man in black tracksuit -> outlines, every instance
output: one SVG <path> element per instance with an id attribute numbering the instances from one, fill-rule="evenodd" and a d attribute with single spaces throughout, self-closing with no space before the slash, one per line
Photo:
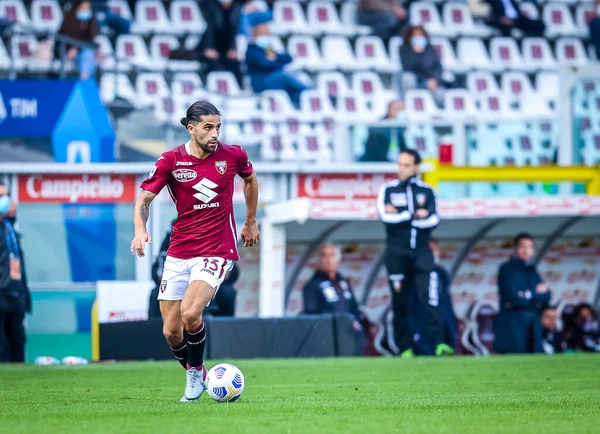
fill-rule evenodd
<path id="1" fill-rule="evenodd" d="M 550 291 L 539 275 L 532 261 L 534 254 L 534 242 L 531 235 L 524 233 L 516 236 L 514 243 L 516 250 L 516 255 L 500 266 L 498 277 L 499 299 L 499 313 L 496 319 L 494 350 L 499 353 L 539 353 L 543 352 L 542 337 L 541 312 L 543 307 L 550 302 Z"/>
<path id="2" fill-rule="evenodd" d="M 438 225 L 440 221 L 436 206 L 436 196 L 431 188 L 416 178 L 421 162 L 420 155 L 415 150 L 407 149 L 401 152 L 398 161 L 398 180 L 382 185 L 377 200 L 377 210 L 386 230 L 386 256 L 385 260 L 392 297 L 392 305 L 394 313 L 394 329 L 395 341 L 402 357 L 413 357 L 414 353 L 411 347 L 411 336 L 409 324 L 409 315 L 410 293 L 414 291 L 427 317 L 427 326 L 436 355 L 452 354 L 452 349 L 444 343 L 444 331 L 442 314 L 439 307 L 439 277 L 435 270 L 434 258 L 429 244 L 431 231 Z"/>

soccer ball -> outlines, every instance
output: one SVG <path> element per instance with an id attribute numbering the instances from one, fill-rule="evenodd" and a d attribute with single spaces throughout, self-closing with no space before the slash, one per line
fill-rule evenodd
<path id="1" fill-rule="evenodd" d="M 211 398 L 218 402 L 233 402 L 240 398 L 244 389 L 245 383 L 243 374 L 237 367 L 231 364 L 223 363 L 215 366 L 209 371 L 206 380 L 206 391 Z"/>

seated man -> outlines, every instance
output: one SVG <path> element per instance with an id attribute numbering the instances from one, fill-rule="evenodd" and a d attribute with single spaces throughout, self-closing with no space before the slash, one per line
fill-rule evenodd
<path id="1" fill-rule="evenodd" d="M 357 18 L 358 24 L 371 27 L 373 34 L 383 39 L 386 44 L 392 36 L 400 35 L 403 27 L 409 22 L 407 10 L 403 6 L 402 0 L 359 0 L 357 8 Z"/>
<path id="2" fill-rule="evenodd" d="M 560 335 L 557 325 L 558 315 L 555 307 L 547 306 L 542 311 L 541 317 L 542 329 L 542 347 L 544 352 L 549 355 L 560 353 L 562 350 Z"/>
<path id="3" fill-rule="evenodd" d="M 488 20 L 488 24 L 500 30 L 504 36 L 511 36 L 511 32 L 513 28 L 521 30 L 526 36 L 537 37 L 543 36 L 545 29 L 545 24 L 540 20 L 534 20 L 522 14 L 518 5 L 514 0 L 487 0 L 491 8 L 491 12 Z"/>
<path id="4" fill-rule="evenodd" d="M 300 100 L 300 93 L 310 88 L 301 81 L 292 73 L 284 70 L 284 66 L 292 61 L 292 57 L 287 53 L 276 53 L 272 46 L 268 25 L 262 23 L 253 28 L 253 38 L 248 46 L 246 54 L 246 64 L 248 73 L 250 77 L 253 90 L 257 93 L 267 90 L 283 90 L 288 93 L 293 103 L 297 106 Z"/>
<path id="5" fill-rule="evenodd" d="M 341 249 L 329 243 L 321 246 L 319 253 L 319 265 L 313 276 L 306 284 L 303 289 L 304 313 L 309 314 L 338 313 L 349 313 L 354 317 L 353 326 L 354 330 L 357 334 L 357 354 L 362 354 L 362 344 L 363 328 L 361 324 L 362 316 L 350 285 L 349 281 L 338 272 L 338 268 L 341 258 Z"/>

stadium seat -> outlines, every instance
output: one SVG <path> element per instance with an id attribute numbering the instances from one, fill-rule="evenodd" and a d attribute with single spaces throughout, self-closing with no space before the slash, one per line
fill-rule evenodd
<path id="1" fill-rule="evenodd" d="M 467 36 L 489 37 L 492 33 L 492 29 L 482 24 L 476 23 L 473 19 L 467 3 L 448 2 L 443 4 L 443 16 L 444 26 L 450 36 L 456 37 L 460 35 Z"/>
<path id="2" fill-rule="evenodd" d="M 300 133 L 297 140 L 298 152 L 298 157 L 303 160 L 315 161 L 320 163 L 332 161 L 332 151 L 327 141 L 327 136 L 324 130 L 320 127 L 314 127 L 316 128 Z"/>
<path id="3" fill-rule="evenodd" d="M 1 70 L 5 71 L 10 69 L 11 67 L 11 59 L 5 46 L 1 39 L 0 42 L 0 70 Z"/>
<path id="4" fill-rule="evenodd" d="M 32 24 L 24 4 L 21 0 L 2 0 L 0 3 L 0 17 L 10 22 L 17 23 L 16 27 L 19 31 L 19 25 L 24 27 L 29 28 Z"/>
<path id="5" fill-rule="evenodd" d="M 415 26 L 419 25 L 423 26 L 430 35 L 453 36 L 443 24 L 436 6 L 429 2 L 416 1 L 410 4 L 409 17 L 411 25 Z"/>
<path id="6" fill-rule="evenodd" d="M 355 28 L 342 25 L 342 24 L 339 18 L 334 4 L 328 1 L 322 0 L 310 2 L 307 7 L 307 17 L 308 25 L 317 32 L 324 34 L 344 35 L 349 36 L 355 34 Z"/>
<path id="7" fill-rule="evenodd" d="M 523 68 L 528 71 L 541 70 L 555 70 L 557 67 L 555 59 L 549 44 L 547 40 L 543 38 L 524 38 L 522 43 L 523 59 Z"/>
<path id="8" fill-rule="evenodd" d="M 388 44 L 388 51 L 391 63 L 394 65 L 399 65 L 400 68 L 402 68 L 402 64 L 400 56 L 400 48 L 403 44 L 403 39 L 399 36 L 393 36 L 390 40 Z"/>
<path id="9" fill-rule="evenodd" d="M 196 97 L 202 90 L 202 81 L 197 73 L 187 72 L 188 73 L 181 72 L 175 74 L 171 82 L 171 91 L 174 98 L 179 100 L 190 101 L 197 99 Z"/>
<path id="10" fill-rule="evenodd" d="M 54 0 L 34 0 L 31 4 L 31 10 L 30 8 L 32 24 L 36 29 L 45 32 L 56 32 L 59 28 L 63 19 L 63 15 L 59 4 Z"/>
<path id="11" fill-rule="evenodd" d="M 283 134 L 276 133 L 272 134 L 265 134 L 263 137 L 260 150 L 261 154 L 261 159 L 267 161 L 292 161 L 297 160 L 297 155 L 292 138 Z"/>
<path id="12" fill-rule="evenodd" d="M 363 94 L 368 103 L 372 104 L 377 101 L 387 101 L 398 98 L 396 92 L 386 89 L 384 86 L 380 75 L 371 71 L 366 71 L 362 72 L 357 72 L 352 75 L 351 84 L 353 91 Z"/>
<path id="13" fill-rule="evenodd" d="M 458 40 L 457 45 L 457 53 L 460 63 L 464 65 L 468 69 L 473 69 L 490 70 L 492 63 L 482 40 L 478 38 L 468 37 L 463 37 Z"/>
<path id="14" fill-rule="evenodd" d="M 387 73 L 397 72 L 400 71 L 400 64 L 392 64 L 381 38 L 374 36 L 361 36 L 357 38 L 355 44 L 356 58 L 359 64 L 367 66 L 380 72 Z"/>
<path id="15" fill-rule="evenodd" d="M 365 123 L 378 120 L 373 111 L 369 109 L 367 101 L 362 93 L 354 91 L 346 91 L 338 94 L 336 104 L 337 118 L 346 122 L 357 123 Z"/>
<path id="16" fill-rule="evenodd" d="M 447 89 L 444 94 L 444 110 L 447 116 L 451 118 L 473 118 L 477 116 L 478 112 L 473 99 L 468 91 L 464 89 Z"/>
<path id="17" fill-rule="evenodd" d="M 541 72 L 536 75 L 535 82 L 535 87 L 539 98 L 541 98 L 549 104 L 556 107 L 559 94 L 560 79 L 557 73 L 553 72 Z"/>
<path id="18" fill-rule="evenodd" d="M 265 122 L 264 123 L 262 119 L 256 118 L 244 123 L 242 127 L 244 134 L 250 137 L 256 137 L 259 143 L 261 142 L 263 137 L 267 135 L 272 135 L 277 134 L 277 128 L 275 124 L 271 123 Z"/>
<path id="19" fill-rule="evenodd" d="M 467 88 L 471 95 L 476 98 L 480 93 L 485 92 L 499 92 L 498 84 L 496 80 L 493 75 L 489 72 L 481 71 L 472 72 L 467 75 Z"/>
<path id="20" fill-rule="evenodd" d="M 185 113 L 187 106 L 181 101 L 179 101 L 170 96 L 163 96 L 153 100 L 154 116 L 156 120 L 161 124 L 180 127 L 181 125 L 180 121 L 181 113 Z"/>
<path id="21" fill-rule="evenodd" d="M 148 53 L 148 51 L 143 39 L 138 35 L 120 35 L 116 41 L 116 54 L 119 62 L 123 62 L 137 68 L 152 70 L 161 70 L 160 65 L 153 64 Z"/>
<path id="22" fill-rule="evenodd" d="M 110 105 L 118 97 L 124 99 L 136 107 L 140 107 L 135 90 L 134 90 L 128 77 L 123 73 L 119 73 L 117 74 L 109 72 L 110 73 L 103 73 L 100 80 L 100 97 L 104 104 Z"/>
<path id="23" fill-rule="evenodd" d="M 588 61 L 585 49 L 581 40 L 576 38 L 562 38 L 557 40 L 556 45 L 556 59 L 559 64 L 574 67 L 580 67 L 586 65 Z"/>
<path id="24" fill-rule="evenodd" d="M 206 29 L 206 23 L 201 13 L 197 2 L 193 0 L 173 0 L 170 4 L 170 17 L 173 28 L 173 33 L 184 34 L 182 33 L 202 34 Z"/>
<path id="25" fill-rule="evenodd" d="M 357 2 L 353 1 L 345 1 L 341 7 L 341 22 L 344 27 L 351 29 L 353 33 L 366 35 L 371 33 L 371 28 L 367 26 L 357 25 L 356 11 L 357 9 Z"/>
<path id="26" fill-rule="evenodd" d="M 348 82 L 346 78 L 343 73 L 337 72 L 325 72 L 319 74 L 317 78 L 317 88 L 328 95 L 334 97 L 340 94 L 348 92 L 350 89 Z"/>
<path id="27" fill-rule="evenodd" d="M 445 70 L 453 72 L 462 73 L 466 72 L 468 68 L 467 66 L 458 61 L 458 59 L 450 42 L 449 39 L 442 37 L 431 37 L 431 45 L 435 48 L 437 52 L 440 57 L 442 65 Z"/>
<path id="28" fill-rule="evenodd" d="M 242 92 L 232 72 L 225 71 L 210 72 L 207 77 L 207 90 L 217 94 L 231 96 L 239 96 Z"/>
<path id="29" fill-rule="evenodd" d="M 583 146 L 580 148 L 579 153 L 583 164 L 591 166 L 598 165 L 600 164 L 600 132 L 596 131 L 589 130 L 582 134 L 582 138 Z"/>
<path id="30" fill-rule="evenodd" d="M 150 41 L 150 54 L 152 63 L 155 64 L 157 68 L 164 70 L 169 67 L 169 56 L 171 52 L 179 47 L 179 40 L 174 36 L 157 35 L 152 37 Z"/>
<path id="31" fill-rule="evenodd" d="M 491 39 L 490 44 L 490 54 L 492 61 L 494 71 L 509 70 L 523 70 L 523 61 L 515 39 L 508 37 L 496 37 Z"/>
<path id="32" fill-rule="evenodd" d="M 488 120 L 493 121 L 508 119 L 516 119 L 517 113 L 511 110 L 506 99 L 506 97 L 503 92 L 490 91 L 483 92 L 478 95 L 479 109 L 481 115 Z"/>
<path id="33" fill-rule="evenodd" d="M 577 6 L 575 14 L 575 18 L 577 33 L 578 36 L 584 38 L 589 37 L 589 24 L 594 17 L 596 16 L 596 12 L 594 4 L 590 2 L 591 3 L 584 3 Z"/>
<path id="34" fill-rule="evenodd" d="M 330 99 L 326 93 L 319 90 L 309 90 L 302 92 L 300 98 L 300 109 L 302 113 L 302 120 L 313 122 L 322 122 L 327 120 L 331 120 L 335 118 L 335 111 Z"/>
<path id="35" fill-rule="evenodd" d="M 515 103 L 520 103 L 525 99 L 534 100 L 535 103 L 538 103 L 536 94 L 526 74 L 521 72 L 508 72 L 501 75 L 501 87 L 507 97 L 507 99 L 510 104 Z"/>
<path id="36" fill-rule="evenodd" d="M 32 35 L 14 35 L 11 39 L 11 50 L 13 62 L 13 66 L 16 71 L 21 72 L 33 69 L 33 59 L 37 49 L 37 39 Z"/>
<path id="37" fill-rule="evenodd" d="M 332 68 L 339 68 L 346 71 L 364 70 L 369 68 L 369 65 L 363 64 L 359 64 L 350 44 L 347 38 L 339 36 L 327 36 L 323 38 L 321 45 L 323 57 L 329 64 Z"/>
<path id="38" fill-rule="evenodd" d="M 107 4 L 109 9 L 112 13 L 129 21 L 133 21 L 133 15 L 128 2 L 125 0 L 108 0 Z M 136 26 L 132 26 L 132 29 Z"/>
<path id="39" fill-rule="evenodd" d="M 439 116 L 439 110 L 435 102 L 431 93 L 427 90 L 408 90 L 405 95 L 405 109 L 408 120 L 430 120 L 432 117 Z"/>
<path id="40" fill-rule="evenodd" d="M 266 122 L 284 122 L 290 120 L 290 119 L 296 121 L 300 118 L 300 115 L 293 105 L 287 92 L 279 90 L 269 90 L 261 93 L 259 103 L 261 118 Z"/>
<path id="41" fill-rule="evenodd" d="M 438 154 L 438 139 L 433 127 L 425 124 L 415 125 L 411 124 L 405 129 L 404 136 L 407 148 L 417 150 L 423 158 L 435 158 Z"/>
<path id="42" fill-rule="evenodd" d="M 285 35 L 292 33 L 293 34 L 302 34 L 315 35 L 320 33 L 318 30 L 314 29 L 308 25 L 301 6 L 299 2 L 286 0 L 277 0 L 273 6 L 273 21 L 270 26 L 271 32 L 276 34 Z"/>
<path id="43" fill-rule="evenodd" d="M 544 6 L 543 13 L 543 20 L 546 26 L 546 36 L 550 38 L 554 38 L 562 36 L 571 36 L 578 33 L 570 11 L 567 5 L 563 3 L 549 3 Z"/>
<path id="44" fill-rule="evenodd" d="M 258 98 L 253 95 L 249 96 L 226 97 L 223 102 L 224 120 L 228 122 L 246 122 L 256 117 L 256 114 L 258 110 Z"/>
<path id="45" fill-rule="evenodd" d="M 157 73 L 139 73 L 136 78 L 136 93 L 140 105 L 145 106 L 154 106 L 156 102 L 162 98 L 170 96 L 170 91 L 163 74 Z"/>
<path id="46" fill-rule="evenodd" d="M 247 145 L 249 140 L 252 144 L 252 137 L 246 136 L 243 132 L 241 125 L 237 122 L 224 121 L 222 125 L 220 138 L 219 139 L 226 143 L 231 144 L 235 144 L 243 146 Z"/>
<path id="47" fill-rule="evenodd" d="M 95 41 L 98 47 L 97 54 L 97 63 L 100 70 L 105 71 L 114 71 L 116 67 L 116 60 L 114 51 L 111 43 L 109 39 L 106 35 L 100 34 L 96 36 Z M 129 69 L 129 64 L 119 64 L 121 70 L 125 70 Z"/>
<path id="48" fill-rule="evenodd" d="M 533 20 L 539 20 L 539 15 L 540 17 L 539 11 L 536 5 L 536 4 L 528 2 L 522 2 L 519 4 L 519 8 L 522 15 Z"/>
<path id="49" fill-rule="evenodd" d="M 310 71 L 320 71 L 329 69 L 333 69 L 322 56 L 319 50 L 319 48 L 314 38 L 309 36 L 294 35 L 289 38 L 287 46 L 287 52 L 292 56 L 293 62 L 288 66 L 292 69 L 306 69 Z"/>
<path id="50" fill-rule="evenodd" d="M 163 4 L 160 0 L 144 0 L 142 1 L 135 2 L 135 32 L 143 34 L 164 33 L 170 34 L 181 32 L 173 26 L 170 21 Z"/>

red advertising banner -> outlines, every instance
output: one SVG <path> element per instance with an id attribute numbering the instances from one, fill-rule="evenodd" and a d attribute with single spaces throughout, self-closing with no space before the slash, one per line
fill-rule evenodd
<path id="1" fill-rule="evenodd" d="M 24 203 L 119 203 L 135 201 L 137 188 L 135 175 L 91 174 L 20 174 L 18 178 L 19 194 L 19 202 Z"/>
<path id="2" fill-rule="evenodd" d="M 297 193 L 298 197 L 306 197 L 316 199 L 371 199 L 375 200 L 382 185 L 386 182 L 392 181 L 397 179 L 397 174 L 298 174 L 298 189 Z"/>

